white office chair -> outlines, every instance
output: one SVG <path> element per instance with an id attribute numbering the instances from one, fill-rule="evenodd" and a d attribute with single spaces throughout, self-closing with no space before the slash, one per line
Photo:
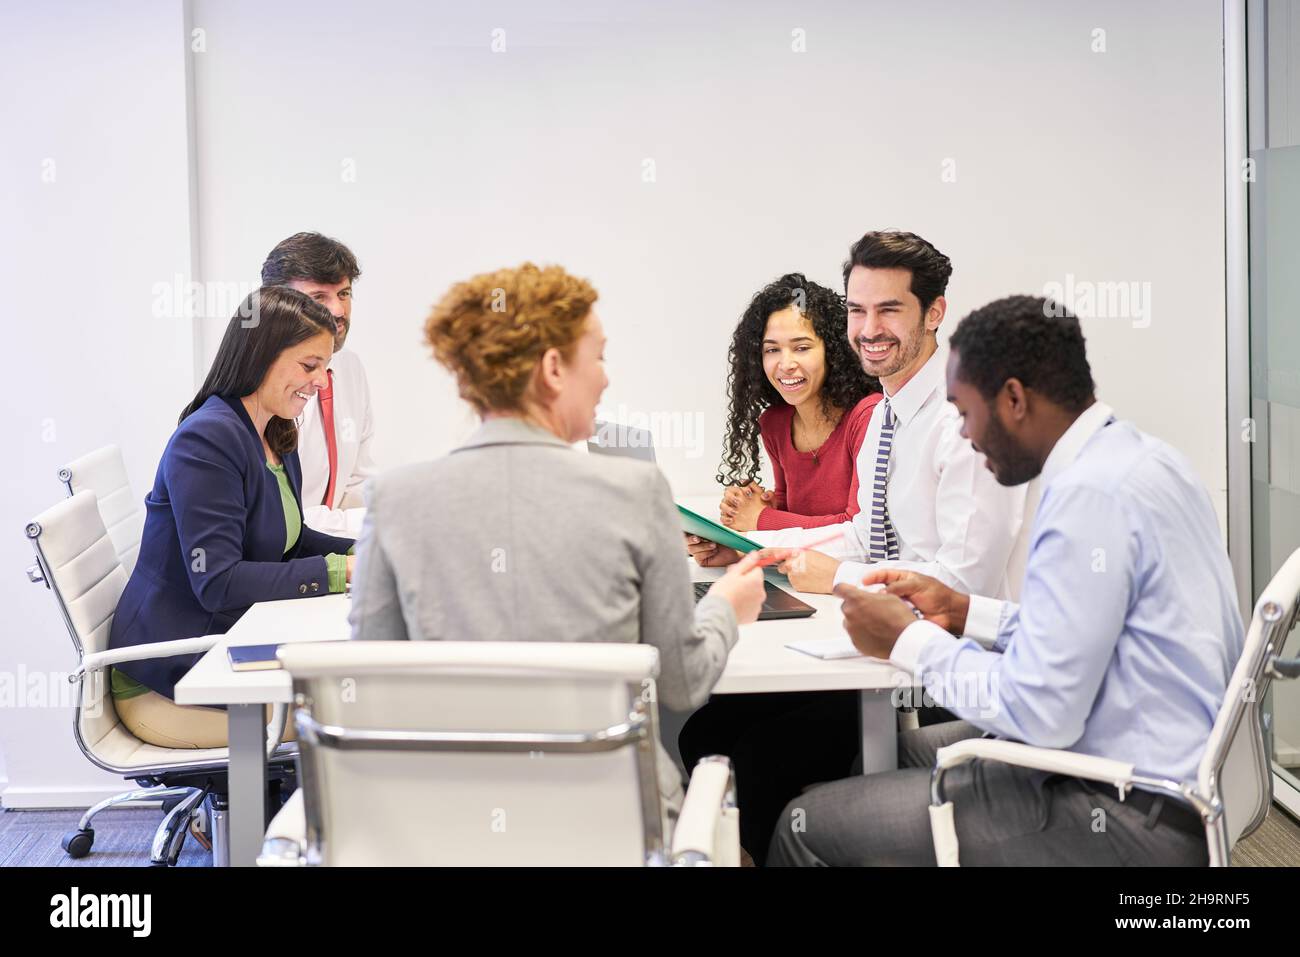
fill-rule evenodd
<path id="1" fill-rule="evenodd" d="M 210 819 L 215 863 L 228 863 L 224 808 L 228 749 L 170 749 L 146 743 L 133 736 L 119 720 L 112 700 L 107 668 L 118 663 L 206 651 L 220 636 L 188 638 L 110 651 L 106 649 L 114 613 L 128 578 L 103 523 L 94 492 L 80 491 L 37 516 L 25 527 L 38 561 L 28 571 L 29 579 L 50 589 L 79 657 L 78 667 L 68 680 L 80 685 L 73 722 L 74 737 L 83 754 L 98 767 L 136 781 L 142 787 L 104 800 L 84 813 L 76 830 L 64 837 L 63 846 L 72 858 L 88 855 L 94 841 L 93 818 L 106 808 L 131 802 L 175 801 L 154 836 L 150 861 L 158 866 L 176 863 L 192 818 L 205 803 Z M 282 775 L 294 753 L 293 745 L 279 746 L 288 709 L 280 706 L 268 728 L 269 748 Z"/>
<path id="2" fill-rule="evenodd" d="M 364 642 L 286 643 L 278 654 L 294 681 L 301 787 L 271 824 L 259 864 L 274 865 L 739 865 L 739 821 L 730 765 L 725 757 L 706 759 L 697 767 L 676 826 L 670 855 L 665 853 L 663 815 L 656 773 L 658 738 L 652 679 L 658 672 L 658 650 L 642 644 L 507 642 Z"/>
<path id="3" fill-rule="evenodd" d="M 132 490 L 120 450 L 117 445 L 107 445 L 83 456 L 60 469 L 57 474 L 70 496 L 82 490 L 95 492 L 102 518 L 120 561 L 128 577 L 133 571 L 140 545 L 145 517 L 138 500 Z"/>
<path id="4" fill-rule="evenodd" d="M 986 738 L 964 740 L 938 750 L 932 777 L 930 814 L 937 859 L 940 866 L 957 866 L 960 858 L 951 802 L 944 799 L 943 778 L 945 770 L 972 759 L 991 760 L 1111 784 L 1124 794 L 1137 783 L 1191 803 L 1204 822 L 1211 866 L 1229 866 L 1231 848 L 1264 821 L 1272 798 L 1271 762 L 1263 738 L 1260 707 L 1272 678 L 1293 678 L 1300 675 L 1300 660 L 1279 657 L 1300 609 L 1300 550 L 1294 552 L 1262 593 L 1255 607 L 1240 660 L 1235 667 L 1198 768 L 1196 780 L 1180 782 L 1137 775 L 1133 765 L 1122 761 Z"/>

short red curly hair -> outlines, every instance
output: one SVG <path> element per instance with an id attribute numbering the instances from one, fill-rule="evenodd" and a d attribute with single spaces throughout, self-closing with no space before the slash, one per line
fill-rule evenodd
<path id="1" fill-rule="evenodd" d="M 453 286 L 434 307 L 424 325 L 425 338 L 437 360 L 457 377 L 460 395 L 480 413 L 522 411 L 529 383 L 544 352 L 555 347 L 567 358 L 585 329 L 586 321 L 598 294 L 586 280 L 572 276 L 559 266 L 538 267 L 530 262 L 518 267 L 480 274 Z"/>

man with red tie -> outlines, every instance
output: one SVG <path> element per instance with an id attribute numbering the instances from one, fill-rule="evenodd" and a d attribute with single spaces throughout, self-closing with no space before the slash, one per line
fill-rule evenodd
<path id="1" fill-rule="evenodd" d="M 364 368 L 354 352 L 343 350 L 351 324 L 352 286 L 361 273 L 353 252 L 338 241 L 314 232 L 300 232 L 278 243 L 263 262 L 261 277 L 263 285 L 288 285 L 327 306 L 337 325 L 335 348 L 328 370 L 329 385 L 319 390 L 306 405 L 299 428 L 299 453 L 302 469 L 302 497 L 305 524 L 321 532 L 355 537 L 359 533 L 364 512 L 362 485 L 375 470 L 370 448 L 373 434 L 370 394 Z"/>

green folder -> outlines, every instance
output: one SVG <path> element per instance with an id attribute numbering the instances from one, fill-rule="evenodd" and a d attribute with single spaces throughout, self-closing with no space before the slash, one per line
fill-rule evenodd
<path id="1" fill-rule="evenodd" d="M 694 535 L 722 546 L 732 548 L 742 553 L 747 553 L 765 547 L 679 504 L 677 508 L 681 519 L 683 531 L 688 534 Z"/>

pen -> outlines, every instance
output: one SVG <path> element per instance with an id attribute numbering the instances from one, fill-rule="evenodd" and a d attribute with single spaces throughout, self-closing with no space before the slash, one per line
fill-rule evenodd
<path id="1" fill-rule="evenodd" d="M 843 537 L 843 531 L 838 531 L 827 536 L 801 546 L 794 547 L 793 550 L 797 551 L 801 551 L 819 547 Z M 786 560 L 786 558 L 768 557 L 759 560 L 754 567 L 766 567 Z"/>

